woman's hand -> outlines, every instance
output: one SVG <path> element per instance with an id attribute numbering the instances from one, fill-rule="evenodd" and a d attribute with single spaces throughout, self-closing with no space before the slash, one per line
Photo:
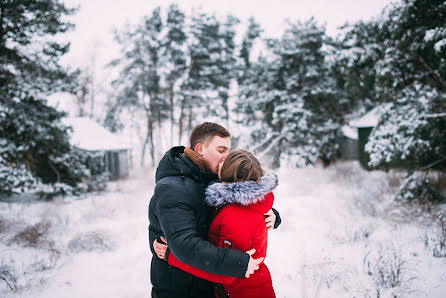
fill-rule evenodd
<path id="1" fill-rule="evenodd" d="M 265 219 L 266 226 L 268 230 L 270 230 L 274 229 L 274 225 L 276 220 L 276 216 L 272 209 L 271 209 L 266 213 L 265 214 L 266 218 Z"/>
<path id="2" fill-rule="evenodd" d="M 160 244 L 156 238 L 153 244 L 154 249 L 157 255 L 160 259 L 165 260 L 165 255 L 168 247 L 167 242 L 167 241 L 163 236 L 160 237 L 162 242 L 163 241 L 166 244 L 161 243 Z"/>

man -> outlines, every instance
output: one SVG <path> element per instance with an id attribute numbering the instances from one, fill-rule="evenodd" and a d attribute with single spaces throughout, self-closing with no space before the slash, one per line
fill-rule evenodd
<path id="1" fill-rule="evenodd" d="M 218 167 L 228 154 L 231 147 L 230 133 L 223 127 L 215 123 L 206 122 L 195 127 L 190 135 L 190 148 L 174 147 L 167 152 L 160 162 L 156 174 L 156 184 L 154 193 L 149 206 L 149 233 L 150 247 L 153 255 L 151 265 L 152 297 L 215 297 L 212 283 L 189 274 L 168 264 L 169 250 L 164 254 L 159 243 L 165 238 L 170 250 L 180 261 L 210 273 L 238 277 L 249 277 L 264 259 L 255 259 L 251 257 L 254 251 L 245 252 L 233 249 L 216 247 L 206 240 L 213 213 L 212 208 L 206 205 L 204 199 L 204 192 L 210 182 L 217 180 Z M 271 210 L 266 220 L 268 226 L 274 225 L 276 217 Z"/>

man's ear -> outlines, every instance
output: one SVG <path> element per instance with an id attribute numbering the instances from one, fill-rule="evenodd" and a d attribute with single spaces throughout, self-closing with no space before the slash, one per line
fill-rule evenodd
<path id="1" fill-rule="evenodd" d="M 201 155 L 203 154 L 203 145 L 202 143 L 198 143 L 198 145 L 197 143 L 194 149 L 194 151 Z"/>

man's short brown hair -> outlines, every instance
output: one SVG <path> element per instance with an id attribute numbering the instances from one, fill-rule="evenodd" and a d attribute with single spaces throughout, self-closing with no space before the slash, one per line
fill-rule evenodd
<path id="1" fill-rule="evenodd" d="M 230 134 L 228 130 L 222 126 L 218 124 L 210 122 L 205 122 L 201 124 L 196 126 L 195 126 L 191 133 L 190 138 L 190 146 L 193 150 L 197 144 L 201 143 L 206 145 L 208 141 L 215 136 L 226 137 L 230 137 Z"/>

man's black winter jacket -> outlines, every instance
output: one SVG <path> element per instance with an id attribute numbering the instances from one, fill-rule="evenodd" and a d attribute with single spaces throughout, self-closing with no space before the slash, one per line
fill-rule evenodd
<path id="1" fill-rule="evenodd" d="M 239 277 L 244 277 L 249 260 L 249 255 L 242 251 L 216 247 L 206 240 L 212 217 L 212 208 L 206 205 L 204 199 L 204 192 L 209 183 L 217 179 L 216 175 L 199 169 L 192 161 L 183 155 L 184 147 L 174 147 L 165 154 L 157 168 L 155 190 L 149 206 L 149 239 L 152 252 L 151 274 L 152 292 L 152 297 L 214 297 L 211 283 L 171 266 L 165 261 L 158 258 L 153 248 L 153 241 L 163 234 L 167 240 L 170 251 L 182 262 L 211 273 Z"/>

